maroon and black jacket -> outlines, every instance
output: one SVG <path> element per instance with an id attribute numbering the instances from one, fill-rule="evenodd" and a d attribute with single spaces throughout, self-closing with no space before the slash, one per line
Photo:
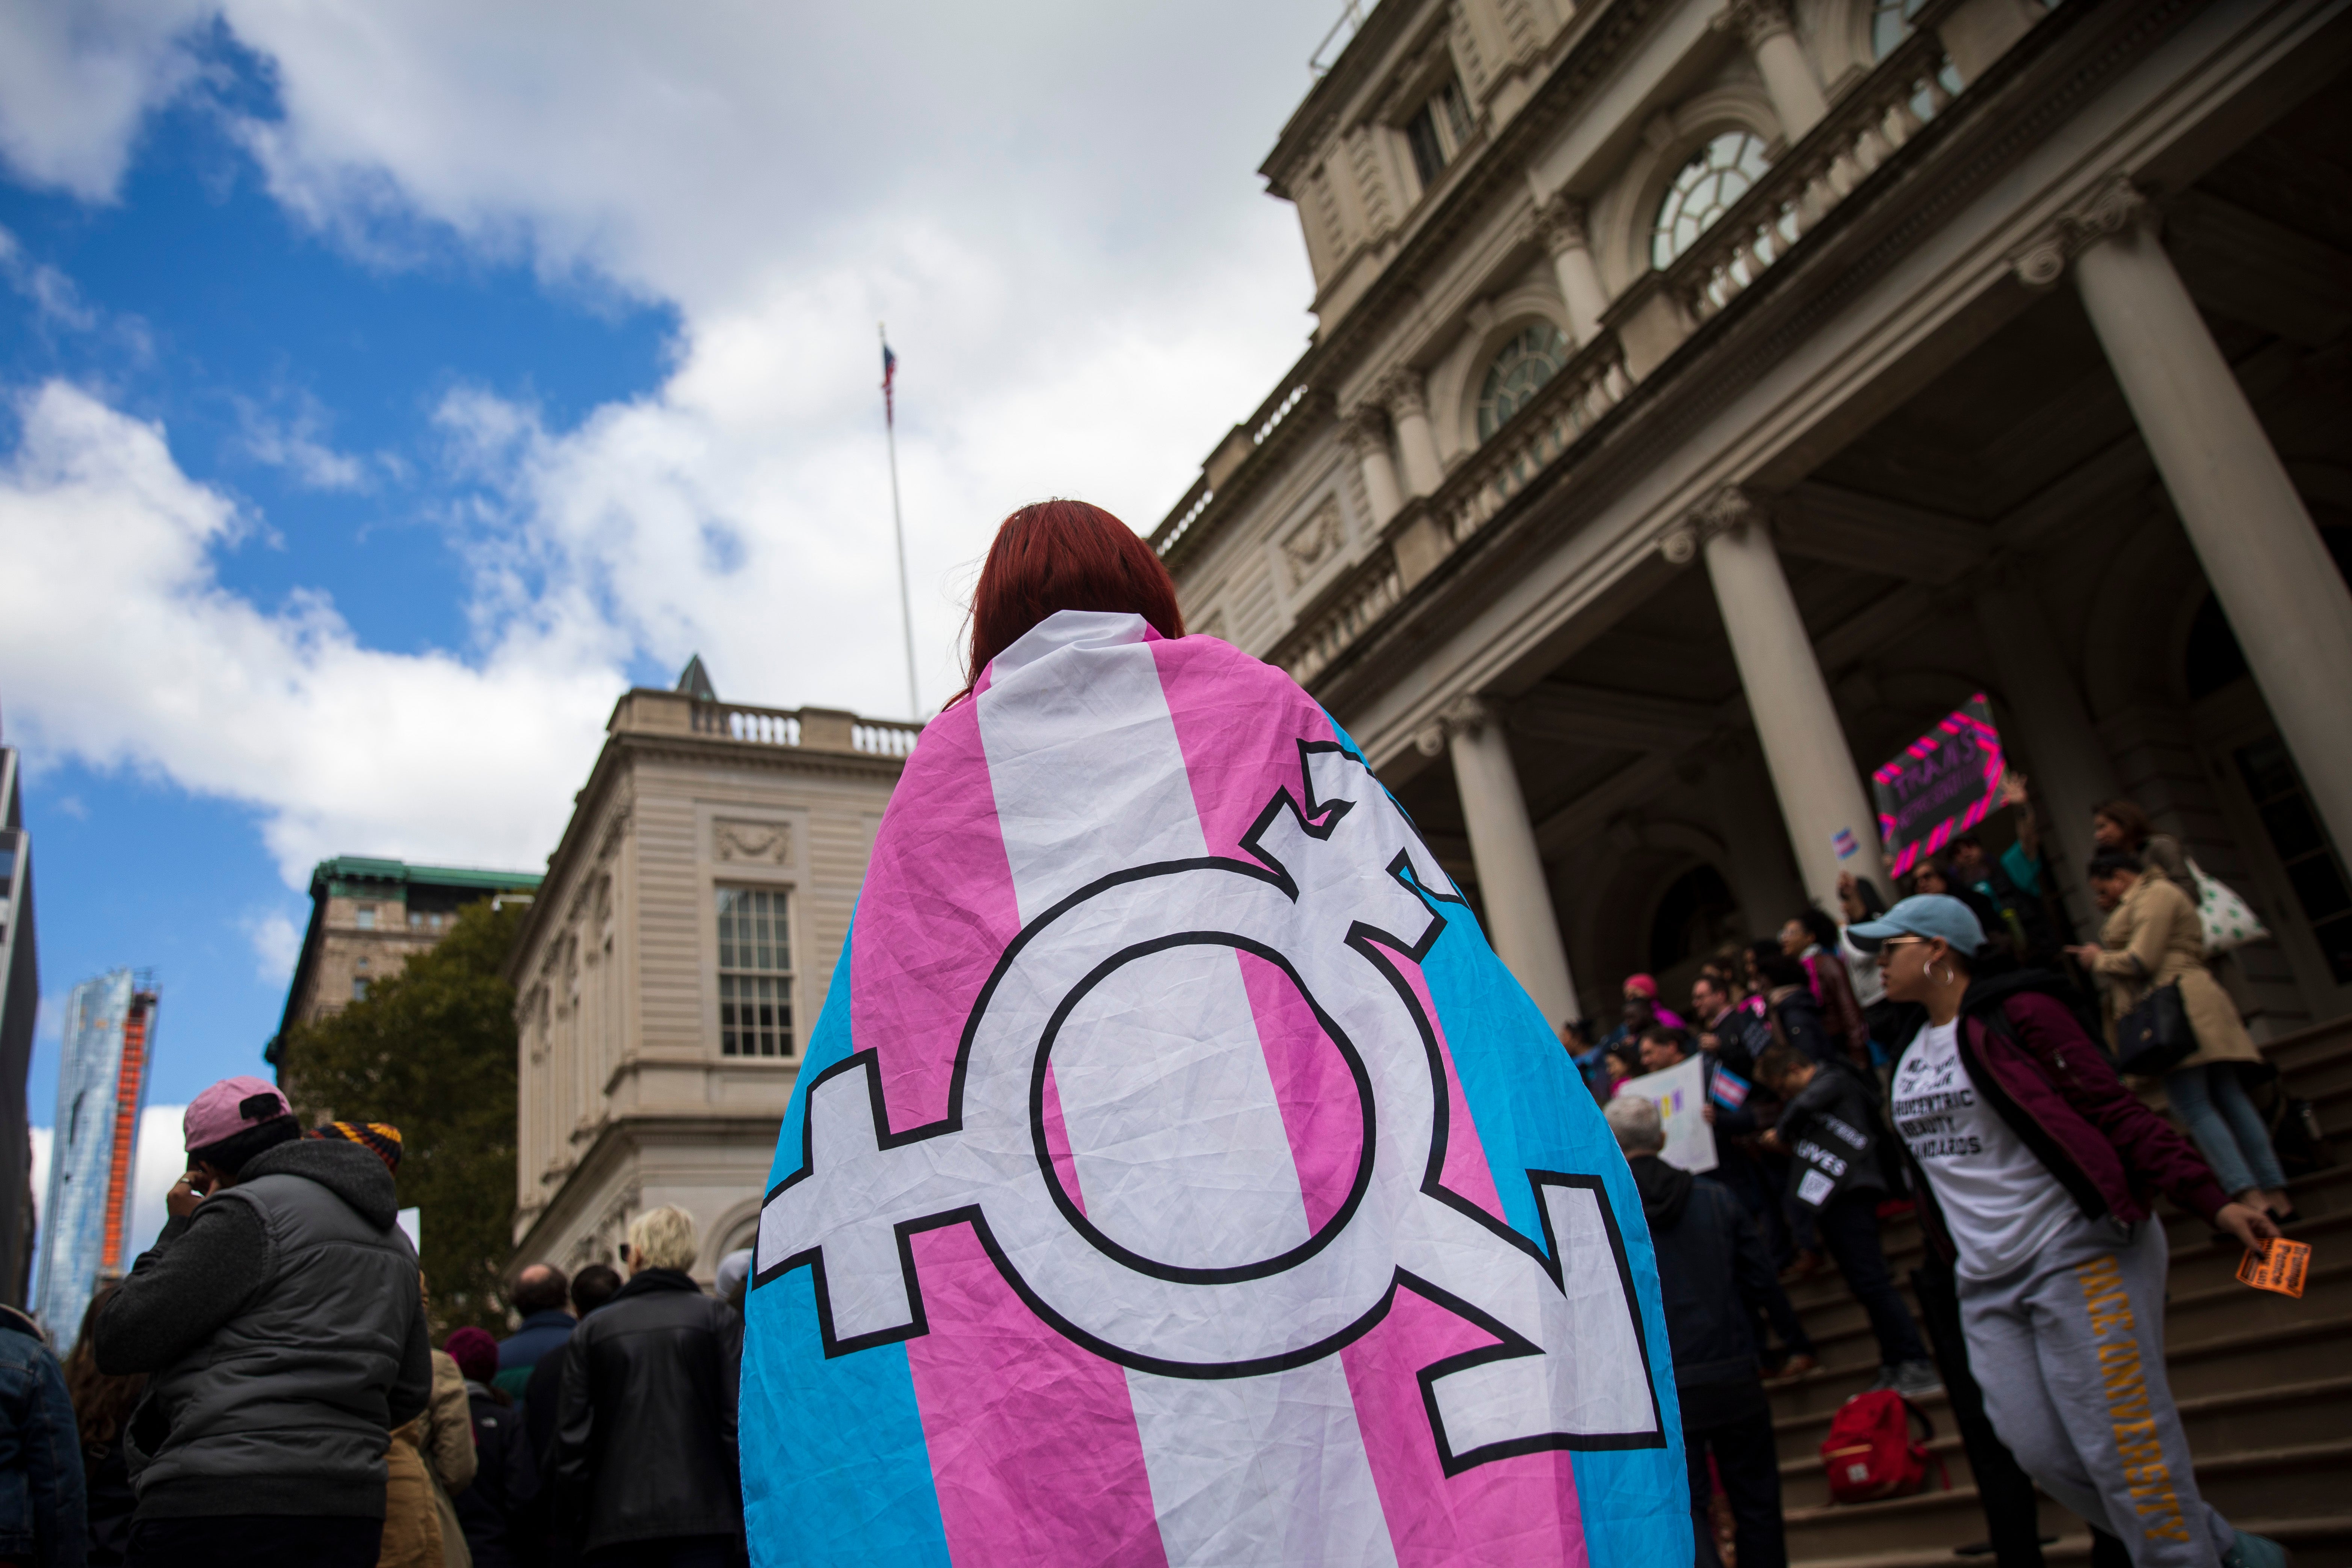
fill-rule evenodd
<path id="1" fill-rule="evenodd" d="M 1992 1107 L 2069 1194 L 2085 1216 L 2135 1223 L 2148 1217 L 2156 1191 L 2209 1221 L 2230 1201 L 2190 1142 L 2125 1087 L 2111 1062 L 2053 992 L 2062 984 L 2045 972 L 2021 971 L 1978 982 L 1964 997 L 1957 1048 L 1979 1100 Z M 1954 1250 L 1927 1182 L 1919 1178 L 1923 1224 L 1941 1254 L 1950 1258 Z"/>

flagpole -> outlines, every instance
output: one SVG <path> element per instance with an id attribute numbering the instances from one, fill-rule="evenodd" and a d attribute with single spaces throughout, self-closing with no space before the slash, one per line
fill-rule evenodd
<path id="1" fill-rule="evenodd" d="M 894 531 L 897 545 L 910 718 L 920 722 L 921 717 L 912 631 L 911 606 L 895 446 L 895 418 L 893 399 L 886 373 L 886 434 L 890 471 Z M 887 355 L 887 324 L 877 322 L 877 331 Z"/>

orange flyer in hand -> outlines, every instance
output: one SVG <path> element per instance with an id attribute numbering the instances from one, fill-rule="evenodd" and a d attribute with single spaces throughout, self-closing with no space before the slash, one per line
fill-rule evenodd
<path id="1" fill-rule="evenodd" d="M 2281 1237 L 2269 1240 L 2262 1253 L 2247 1252 L 2237 1271 L 2237 1279 L 2250 1286 L 2299 1299 L 2303 1295 L 2312 1249 L 2309 1244 Z"/>

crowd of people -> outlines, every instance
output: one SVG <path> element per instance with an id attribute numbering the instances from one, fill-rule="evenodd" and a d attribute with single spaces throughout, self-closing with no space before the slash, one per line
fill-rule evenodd
<path id="1" fill-rule="evenodd" d="M 2295 1218 L 2278 1152 L 2246 1087 L 2268 1074 L 2240 1016 L 2233 974 L 2200 919 L 2194 867 L 2132 801 L 2102 805 L 2086 881 L 2105 918 L 2095 942 L 2070 942 L 2021 778 L 2003 791 L 2021 821 L 2017 844 L 1997 858 L 1969 835 L 1916 868 L 1890 909 L 1869 885 L 1843 880 L 1841 914 L 1801 910 L 1770 938 L 1715 952 L 1691 982 L 1687 1019 L 1664 1006 L 1654 976 L 1626 978 L 1617 1026 L 1604 1036 L 1571 1023 L 1563 1038 L 1627 1154 L 1655 1243 L 1683 1410 L 1701 1568 L 1719 1563 L 1709 1504 L 1730 1515 L 1720 1533 L 1743 1568 L 1786 1563 L 1768 1388 L 1820 1366 L 1787 1288 L 1832 1266 L 1866 1316 L 1881 1365 L 1867 1394 L 1944 1395 L 1970 1461 L 1996 1561 L 2005 1568 L 2042 1563 L 2036 1487 L 2092 1526 L 2095 1563 L 2254 1567 L 2285 1561 L 2275 1542 L 2236 1530 L 2198 1497 L 2189 1452 L 2166 1383 L 2163 1322 L 2168 1252 L 2157 1196 L 2210 1224 L 2217 1243 L 2259 1250 Z M 1717 1165 L 1698 1176 L 1668 1166 L 1658 1104 L 1626 1086 L 1700 1057 Z M 1926 1243 L 1908 1306 L 1885 1260 L 1881 1225 L 1916 1213 Z M 2179 1019 L 2168 1049 L 2150 1047 L 2159 1004 Z M 2150 1103 L 2159 1087 L 2187 1135 Z"/>
<path id="2" fill-rule="evenodd" d="M 620 1250 L 626 1273 L 594 1263 L 570 1278 L 544 1264 L 523 1270 L 514 1290 L 521 1322 L 504 1340 L 468 1325 L 430 1346 L 425 1279 L 395 1218 L 401 1134 L 387 1124 L 336 1121 L 305 1131 L 275 1085 L 238 1076 L 204 1090 L 184 1113 L 187 1168 L 168 1196 L 169 1221 L 128 1276 L 96 1293 L 61 1366 L 32 1318 L 0 1310 L 0 1565 L 203 1567 L 268 1562 L 343 1568 L 721 1568 L 745 1562 L 734 1424 L 747 1254 L 729 1258 L 715 1298 L 690 1277 L 698 1242 L 690 1215 L 667 1205 L 636 1215 Z"/>
<path id="3" fill-rule="evenodd" d="M 2127 800 L 2101 806 L 2087 882 L 2105 917 L 2095 942 L 2069 942 L 2021 779 L 2008 782 L 2019 841 L 1998 857 L 1967 835 L 1912 871 L 1895 903 L 1848 878 L 1838 911 L 1798 910 L 1771 936 L 1711 954 L 1677 1014 L 1650 974 L 1629 975 L 1606 1036 L 1570 1025 L 1565 1042 L 1625 1156 L 1654 1248 L 1679 1397 L 1700 1568 L 1721 1565 L 1710 1510 L 1722 1498 L 1738 1568 L 1786 1563 L 1771 1384 L 1828 1375 L 1788 1288 L 1831 1268 L 1863 1311 L 1878 1363 L 1863 1397 L 1888 1409 L 1942 1395 L 1961 1435 L 2000 1568 L 2040 1568 L 2036 1488 L 2089 1522 L 2100 1568 L 2282 1568 L 2284 1552 L 2203 1503 L 2164 1368 L 2167 1233 L 2153 1213 L 2158 1196 L 2210 1223 L 2219 1241 L 2260 1250 L 2295 1217 L 2280 1160 L 2243 1080 L 2262 1064 L 2239 1013 L 2233 971 L 2203 926 L 2196 867 Z M 614 1267 L 525 1268 L 514 1280 L 510 1332 L 460 1326 L 432 1346 L 425 1280 L 396 1219 L 401 1134 L 390 1125 L 336 1121 L 305 1131 L 275 1085 L 239 1076 L 199 1094 L 184 1114 L 186 1162 L 156 1244 L 94 1297 L 62 1366 L 31 1318 L 0 1308 L 0 1563 L 210 1566 L 275 1561 L 343 1568 L 722 1568 L 746 1561 L 736 1421 L 749 1254 L 724 1259 L 714 1293 L 696 1282 L 694 1222 L 674 1206 L 636 1214 Z M 1695 1063 L 1717 1159 L 1703 1174 L 1670 1164 L 1660 1105 L 1629 1085 Z M 1881 1241 L 1884 1223 L 1915 1212 L 1927 1245 L 1906 1300 Z M 2138 1092 L 2160 1083 L 2185 1136 Z"/>

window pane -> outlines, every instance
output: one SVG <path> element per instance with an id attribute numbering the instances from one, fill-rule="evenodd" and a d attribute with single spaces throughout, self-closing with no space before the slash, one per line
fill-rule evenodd
<path id="1" fill-rule="evenodd" d="M 2320 856 L 2305 858 L 2287 868 L 2287 874 L 2305 914 L 2315 924 L 2352 909 L 2352 900 L 2330 857 Z"/>
<path id="2" fill-rule="evenodd" d="M 2339 984 L 2352 984 L 2352 917 L 2346 917 L 2316 926 L 2315 931 L 2334 979 Z"/>
<path id="3" fill-rule="evenodd" d="M 793 1049 L 790 994 L 787 894 L 769 889 L 719 889 L 716 890 L 721 1052 L 726 1056 L 789 1057 Z"/>
<path id="4" fill-rule="evenodd" d="M 1417 174 L 1424 190 L 1433 186 L 1444 167 L 1445 158 L 1438 141 L 1431 106 L 1425 106 L 1407 125 L 1407 136 Z"/>
<path id="5" fill-rule="evenodd" d="M 1654 266 L 1664 269 L 1681 255 L 1757 182 L 1768 167 L 1761 139 L 1747 132 L 1727 132 L 1714 138 L 1679 171 L 1662 201 L 1654 226 L 1653 247 Z"/>
<path id="6" fill-rule="evenodd" d="M 2306 802 L 2299 794 L 2273 800 L 2261 808 L 2261 815 L 2273 844 L 2282 859 L 2288 860 L 2326 848 L 2326 839 Z"/>

